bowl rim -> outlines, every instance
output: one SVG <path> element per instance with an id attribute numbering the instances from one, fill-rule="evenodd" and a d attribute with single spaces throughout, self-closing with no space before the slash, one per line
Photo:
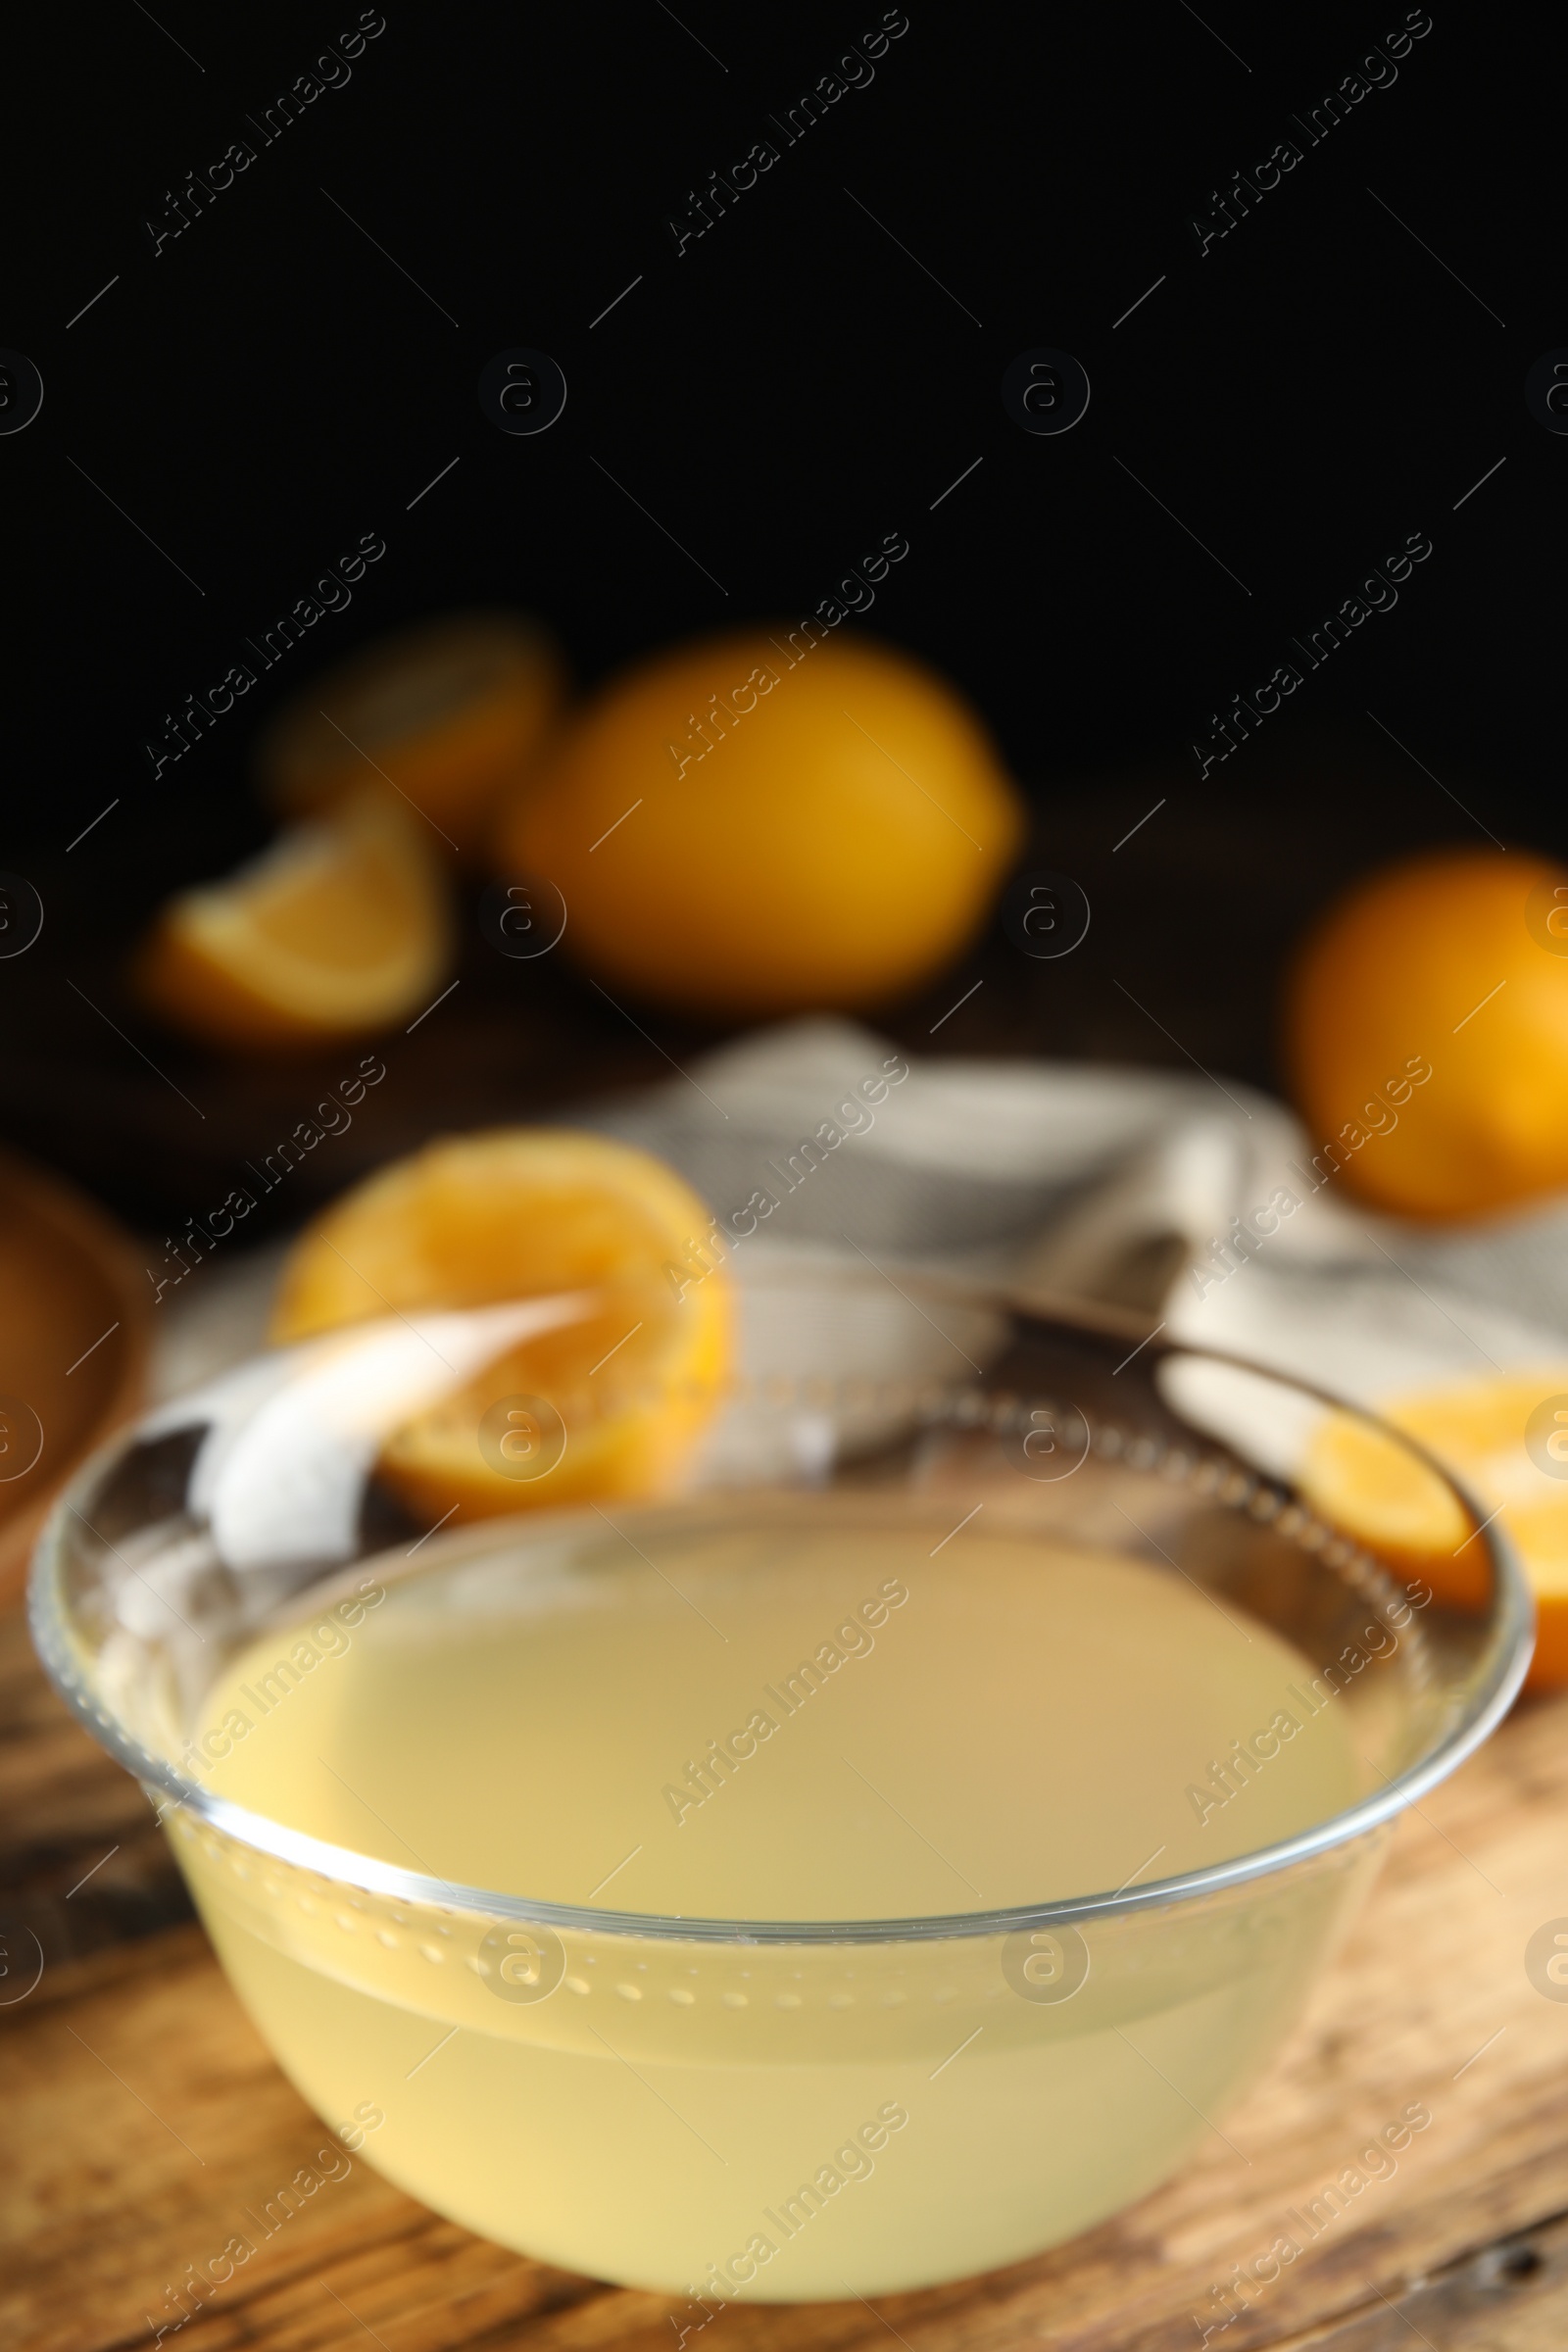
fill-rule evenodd
<path id="1" fill-rule="evenodd" d="M 138 1423 L 96 1449 L 57 1496 L 34 1552 L 27 1596 L 33 1644 L 56 1691 L 96 1741 L 140 1782 L 145 1793 L 174 1800 L 155 1805 L 158 1822 L 184 1811 L 219 1833 L 283 1863 L 339 1884 L 444 1913 L 461 1912 L 549 1931 L 703 1944 L 815 1946 L 960 1940 L 1064 1928 L 1196 1902 L 1352 1847 L 1411 1806 L 1474 1752 L 1507 1712 L 1528 1672 L 1535 1642 L 1535 1599 L 1512 1541 L 1465 1486 L 1424 1445 L 1369 1409 L 1279 1367 L 1175 1336 L 1161 1341 L 1155 1331 L 1144 1335 L 1148 1367 L 1172 1357 L 1196 1358 L 1240 1370 L 1347 1413 L 1388 1435 L 1431 1469 L 1470 1515 L 1494 1575 L 1482 1663 L 1467 1704 L 1431 1750 L 1378 1788 L 1309 1829 L 1232 1858 L 1144 1884 L 1046 1902 L 908 1917 L 819 1921 L 746 1919 L 625 1911 L 514 1895 L 403 1868 L 288 1827 L 222 1798 L 140 1744 L 88 1688 L 59 1605 L 63 1549 L 71 1518 L 89 1524 L 76 1506 L 134 1437 Z M 921 1270 L 927 1287 L 966 1302 L 1117 1341 L 1142 1327 L 1139 1316 L 1015 1285 L 935 1278 Z"/>

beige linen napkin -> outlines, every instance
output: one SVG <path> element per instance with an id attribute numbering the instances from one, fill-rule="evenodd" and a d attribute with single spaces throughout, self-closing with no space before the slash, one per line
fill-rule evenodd
<path id="1" fill-rule="evenodd" d="M 1261 1359 L 1362 1400 L 1496 1365 L 1568 1364 L 1568 1202 L 1448 1231 L 1403 1224 L 1361 1206 L 1327 1154 L 1281 1104 L 1231 1078 L 1072 1062 L 945 1059 L 907 1054 L 861 1025 L 826 1017 L 784 1023 L 720 1047 L 653 1091 L 574 1110 L 572 1119 L 644 1146 L 681 1169 L 710 1204 L 743 1289 L 757 1292 L 751 1345 L 775 1369 L 791 1358 L 790 1334 L 765 1328 L 779 1313 L 780 1286 L 748 1284 L 748 1273 L 792 1259 L 913 1266 L 1020 1280 L 1060 1293 L 1146 1308 L 1152 1327 Z M 158 1362 L 159 1393 L 172 1396 L 259 1348 L 282 1244 L 211 1270 L 166 1317 Z"/>

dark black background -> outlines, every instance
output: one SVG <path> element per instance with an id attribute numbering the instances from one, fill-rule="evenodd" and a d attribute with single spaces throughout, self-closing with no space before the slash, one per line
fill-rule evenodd
<path id="1" fill-rule="evenodd" d="M 1080 878 L 1096 906 L 1090 943 L 1061 966 L 1027 964 L 996 931 L 965 967 L 887 1024 L 913 1045 L 973 976 L 989 982 L 926 1048 L 1202 1058 L 1268 1083 L 1277 967 L 1302 920 L 1347 875 L 1424 839 L 1566 847 L 1555 705 L 1567 445 L 1530 419 L 1522 380 L 1540 352 L 1568 342 L 1557 182 L 1563 34 L 1547 17 L 1445 8 L 1397 70 L 1203 259 L 1185 223 L 1405 15 L 1404 8 L 968 10 L 918 0 L 876 70 L 679 259 L 665 222 L 834 63 L 882 9 L 716 5 L 437 10 L 396 0 L 351 74 L 270 147 L 246 123 L 359 17 L 355 6 L 230 12 L 122 4 L 13 20 L 6 78 L 0 341 L 32 357 L 47 386 L 37 422 L 0 445 L 7 585 L 6 865 L 42 890 L 48 917 L 37 949 L 0 968 L 0 1127 L 145 1219 L 173 1215 L 310 1090 L 315 1068 L 241 1074 L 159 1032 L 122 990 L 122 955 L 168 890 L 221 870 L 269 834 L 245 765 L 255 727 L 318 665 L 404 620 L 486 600 L 535 608 L 558 629 L 585 684 L 660 643 L 744 618 L 808 612 L 889 530 L 911 542 L 868 624 L 951 672 L 986 713 L 1039 812 L 1033 859 Z M 558 966 L 501 966 L 473 925 L 452 1016 L 403 1044 L 366 1156 L 472 1116 L 535 1112 L 580 1089 L 668 1068 Z M 143 744 L 367 530 L 388 554 L 208 740 L 155 782 Z M 1244 750 L 1201 781 L 1190 743 L 1413 531 L 1433 556 Z M 552 352 L 570 384 L 565 415 L 539 438 L 503 437 L 474 398 L 484 361 L 512 344 Z M 1076 353 L 1094 385 L 1084 421 L 1057 439 L 1020 432 L 999 398 L 1006 363 L 1037 344 Z M 257 162 L 156 259 L 144 221 L 241 136 Z M 701 1044 L 694 1031 L 639 1014 L 668 1052 Z M 203 1108 L 200 1125 L 134 1047 Z"/>

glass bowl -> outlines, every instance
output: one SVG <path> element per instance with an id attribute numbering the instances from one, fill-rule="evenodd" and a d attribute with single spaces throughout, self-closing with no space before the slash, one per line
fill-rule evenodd
<path id="1" fill-rule="evenodd" d="M 367 1324 L 257 1359 L 161 1409 L 84 1468 L 56 1508 L 35 1557 L 30 1607 L 39 1654 L 64 1698 L 154 1802 L 228 1977 L 287 2075 L 348 2147 L 439 2212 L 503 2244 L 579 2272 L 691 2297 L 690 2326 L 729 2299 L 832 2299 L 912 2287 L 1011 2263 L 1084 2230 L 1159 2183 L 1269 2064 L 1372 1879 L 1394 1819 L 1474 1749 L 1517 1692 L 1532 1647 L 1532 1604 L 1503 1534 L 1444 1480 L 1485 1570 L 1486 1605 L 1462 1611 L 1319 1515 L 1298 1481 L 1324 1427 L 1347 1413 L 1434 1479 L 1442 1476 L 1409 1441 L 1278 1373 L 1177 1344 L 1124 1317 L 892 1270 L 757 1252 L 740 1288 L 739 1366 L 678 1496 L 546 1508 L 559 1458 L 549 1398 L 511 1413 L 509 1453 L 526 1512 L 457 1527 L 408 1512 L 376 1468 L 384 1441 L 410 1410 L 412 1355 L 486 1361 L 506 1321 L 603 1314 L 602 1296 Z M 940 1766 L 950 1809 L 934 1843 L 899 1801 L 906 1783 L 844 1759 L 938 1859 L 919 1916 L 894 1916 L 874 1870 L 823 1918 L 770 1895 L 785 1850 L 762 1835 L 735 1866 L 731 1900 L 638 1909 L 635 1871 L 617 1863 L 592 1896 L 450 1880 L 466 1803 L 408 1848 L 382 1787 L 352 1789 L 363 1834 L 328 1839 L 221 1791 L 224 1734 L 203 1712 L 217 1684 L 263 1635 L 278 1640 L 271 1692 L 246 1685 L 258 1721 L 313 1669 L 395 1619 L 435 1656 L 461 1623 L 511 1641 L 552 1607 L 644 1611 L 653 1662 L 671 1616 L 775 1571 L 734 1549 L 737 1513 L 790 1544 L 826 1528 L 846 1560 L 902 1559 L 947 1610 L 917 1718 L 905 1707 L 892 1728 Z M 1200 1650 L 1148 1682 L 1149 1626 L 1186 1601 L 1226 1642 L 1290 1642 L 1301 1720 L 1329 1713 L 1349 1773 L 1332 1809 L 1250 1846 L 1285 1731 L 1248 1722 L 1184 1790 L 1143 1785 Z M 1082 1657 L 995 1615 L 997 1544 L 1014 1564 L 1073 1554 L 1082 1592 L 1136 1570 L 1149 1600 L 1117 1633 L 1145 1676 L 1143 1732 L 1090 1727 L 1046 1796 L 969 1781 L 950 1726 L 995 1679 L 999 1729 L 1025 1762 L 1077 1693 Z M 1163 1843 L 1092 1884 L 1020 1880 L 1017 1854 L 1124 1801 L 1129 1822 L 1171 1821 Z M 564 1818 L 596 1767 L 571 1720 L 502 1794 L 522 1821 Z M 736 1731 L 682 1786 L 737 1823 L 764 1779 Z M 393 1746 L 405 1790 L 435 1772 L 416 1683 Z M 707 1545 L 710 1576 L 662 1600 L 665 1565 Z M 991 1902 L 976 1851 L 1002 1855 Z"/>

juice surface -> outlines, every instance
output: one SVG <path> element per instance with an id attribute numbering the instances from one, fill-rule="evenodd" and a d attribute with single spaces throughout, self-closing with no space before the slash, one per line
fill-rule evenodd
<path id="1" fill-rule="evenodd" d="M 525 1520 L 465 1563 L 391 1584 L 352 1630 L 329 1618 L 264 1638 L 237 1660 L 206 1710 L 234 1741 L 210 1780 L 227 1797 L 323 1839 L 456 1882 L 564 1903 L 685 1916 L 817 1920 L 944 1914 L 1069 1898 L 1216 1861 L 1309 1827 L 1355 1796 L 1354 1764 L 1335 1706 L 1309 1713 L 1309 1663 L 1269 1629 L 1210 1600 L 1183 1577 L 1114 1553 L 1064 1548 L 1019 1534 L 833 1524 L 833 1512 L 763 1520 L 751 1507 L 712 1525 L 616 1531 L 591 1514 L 568 1534 L 530 1538 Z M 1241 1772 L 1229 1802 L 1210 1773 L 1283 1714 L 1292 1719 Z"/>
<path id="2" fill-rule="evenodd" d="M 202 1711 L 217 1792 L 320 1838 L 433 1877 L 602 1911 L 781 1922 L 950 1916 L 1145 1884 L 1319 1823 L 1358 1793 L 1343 1702 L 1312 1693 L 1313 1664 L 1246 1613 L 1163 1567 L 887 1501 L 856 1509 L 829 1495 L 506 1524 L 431 1543 L 414 1574 L 368 1577 L 363 1601 L 278 1627 L 237 1657 Z M 1192 1904 L 1087 1924 L 1070 1999 L 1051 1946 L 1020 1976 L 1016 1936 L 748 1941 L 571 1927 L 557 1938 L 546 1997 L 508 1996 L 495 1964 L 508 1925 L 463 1907 L 376 1895 L 214 1837 L 185 1807 L 170 1827 L 224 1966 L 294 2082 L 352 2149 L 437 2210 L 505 2244 L 581 2272 L 692 2295 L 688 2330 L 729 2299 L 864 2296 L 1010 2263 L 1093 2224 L 1167 2176 L 1273 2049 L 1366 1870 L 1340 1857 Z"/>

